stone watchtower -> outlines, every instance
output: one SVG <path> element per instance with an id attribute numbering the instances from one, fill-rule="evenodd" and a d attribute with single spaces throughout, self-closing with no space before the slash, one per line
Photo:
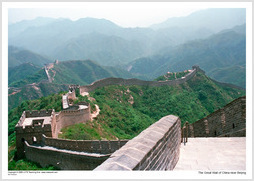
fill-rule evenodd
<path id="1" fill-rule="evenodd" d="M 16 142 L 17 154 L 18 158 L 21 158 L 25 156 L 24 149 L 24 141 L 27 141 L 30 145 L 37 144 L 41 144 L 42 140 L 42 136 L 43 134 L 49 137 L 52 137 L 52 130 L 54 126 L 51 126 L 54 121 L 55 123 L 55 112 L 54 110 L 50 110 L 46 111 L 47 110 L 42 110 L 40 111 L 24 111 L 20 119 L 15 128 L 16 134 Z"/>

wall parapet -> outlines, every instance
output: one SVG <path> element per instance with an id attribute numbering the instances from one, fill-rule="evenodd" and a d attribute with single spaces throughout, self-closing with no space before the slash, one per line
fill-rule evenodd
<path id="1" fill-rule="evenodd" d="M 25 111 L 25 114 L 26 118 L 35 117 L 40 117 L 51 116 L 54 112 L 54 110 L 50 109 L 48 110 L 41 110 L 39 111 L 35 110 L 29 111 Z"/>
<path id="2" fill-rule="evenodd" d="M 162 118 L 158 121 L 149 127 L 127 143 L 121 148 L 112 154 L 108 159 L 95 169 L 95 171 L 114 170 L 173 170 L 179 158 L 181 138 L 181 122 L 179 118 L 173 115 L 169 115 Z"/>
<path id="3" fill-rule="evenodd" d="M 71 151 L 46 147 L 33 146 L 31 145 L 26 141 L 25 141 L 24 145 L 26 159 L 39 163 L 42 167 L 53 166 L 59 169 L 66 170 L 92 170 L 105 161 L 110 155 L 108 154 L 92 154 L 80 152 Z"/>
<path id="4" fill-rule="evenodd" d="M 244 96 L 236 99 L 226 105 L 222 108 L 217 110 L 209 115 L 191 124 L 189 124 L 188 129 L 188 136 L 191 137 L 239 137 L 246 136 L 246 96 Z"/>
<path id="5" fill-rule="evenodd" d="M 47 137 L 48 136 L 43 135 L 42 141 L 43 140 L 42 144 L 47 146 L 51 146 L 59 149 L 63 149 L 75 151 L 79 151 L 93 153 L 110 154 L 114 152 L 119 149 L 129 141 L 130 140 L 108 140 L 104 141 L 100 140 L 71 140 Z"/>

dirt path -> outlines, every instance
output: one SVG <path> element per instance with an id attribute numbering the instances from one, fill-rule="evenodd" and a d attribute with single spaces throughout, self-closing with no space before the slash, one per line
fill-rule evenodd
<path id="1" fill-rule="evenodd" d="M 96 104 L 95 103 L 96 111 L 94 111 L 91 115 L 92 120 L 94 120 L 99 114 L 100 110 L 98 105 Z"/>

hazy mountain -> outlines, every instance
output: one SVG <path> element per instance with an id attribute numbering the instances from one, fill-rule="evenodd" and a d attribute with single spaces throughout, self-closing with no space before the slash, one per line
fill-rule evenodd
<path id="1" fill-rule="evenodd" d="M 27 77 L 34 74 L 42 68 L 37 66 L 36 66 L 31 63 L 23 63 L 18 66 L 14 67 L 10 67 L 8 73 L 8 83 L 9 85 L 14 82 L 17 81 L 18 81 Z"/>
<path id="2" fill-rule="evenodd" d="M 53 22 L 57 21 L 56 19 L 52 18 L 42 17 L 38 17 L 38 18 L 31 20 L 25 20 L 15 23 L 13 23 L 9 25 L 8 36 L 10 37 L 14 37 L 16 36 L 27 29 L 28 28 L 33 27 L 37 27 L 44 26 Z"/>
<path id="3" fill-rule="evenodd" d="M 214 32 L 218 32 L 224 29 L 232 28 L 234 26 L 244 24 L 246 21 L 246 12 L 245 8 L 213 8 L 211 9 L 207 9 L 198 11 L 193 13 L 188 16 L 184 17 L 178 17 L 170 18 L 164 22 L 163 22 L 159 24 L 152 25 L 151 28 L 156 29 L 168 28 L 177 27 L 186 28 L 197 29 L 204 28 L 209 29 L 209 30 Z"/>
<path id="4" fill-rule="evenodd" d="M 68 19 L 59 19 L 52 22 L 39 27 L 33 26 L 26 28 L 26 30 L 15 36 L 9 36 L 9 44 L 12 45 L 23 47 L 42 54 L 51 55 L 57 47 L 58 47 L 69 40 L 75 37 L 79 37 L 80 35 L 95 32 L 100 32 L 106 34 L 113 34 L 119 27 L 111 22 L 107 20 L 101 19 L 86 18 L 75 21 L 72 21 Z M 12 26 L 8 28 L 12 31 Z"/>
<path id="5" fill-rule="evenodd" d="M 92 59 L 104 65 L 117 65 L 120 63 L 124 64 L 129 62 L 136 58 L 153 55 L 160 50 L 167 47 L 174 47 L 192 40 L 206 38 L 215 32 L 230 28 L 237 25 L 245 23 L 245 9 L 209 9 L 196 12 L 186 17 L 172 18 L 163 23 L 146 28 L 123 28 L 110 21 L 104 19 L 84 18 L 76 21 L 72 21 L 67 19 L 43 20 L 45 22 L 39 22 L 40 19 L 31 21 L 22 22 L 10 25 L 8 30 L 11 32 L 18 28 L 23 30 L 18 32 L 9 34 L 9 44 L 25 48 L 38 53 L 42 55 L 46 55 L 52 59 L 66 60 L 75 59 Z"/>
<path id="6" fill-rule="evenodd" d="M 86 34 L 79 36 L 81 37 L 74 38 L 70 40 L 64 44 L 59 46 L 51 56 L 56 57 L 61 60 L 80 59 L 92 59 L 101 64 L 102 65 L 109 65 L 109 63 L 115 65 L 120 64 L 124 62 L 129 62 L 134 59 L 140 57 L 140 55 L 145 55 L 144 52 L 145 52 L 143 44 L 135 40 L 129 41 L 117 36 L 109 36 L 102 34 L 93 32 L 95 33 Z"/>
<path id="7" fill-rule="evenodd" d="M 130 72 L 149 75 L 152 80 L 163 73 L 182 70 L 187 69 L 193 65 L 198 65 L 204 69 L 207 73 L 217 80 L 222 81 L 226 81 L 241 86 L 245 85 L 245 73 L 242 68 L 246 66 L 246 37 L 244 33 L 245 25 L 244 25 L 236 27 L 230 30 L 224 31 L 217 34 L 213 35 L 206 39 L 200 40 L 191 41 L 182 45 L 177 46 L 173 48 L 171 47 L 160 52 L 160 54 L 148 57 L 141 58 L 129 64 L 127 68 Z M 234 66 L 234 70 L 239 69 L 238 71 L 234 71 L 233 74 L 235 73 L 235 80 L 230 78 L 232 74 L 232 66 Z M 224 75 L 223 77 L 216 75 L 216 71 L 219 75 L 219 71 L 215 70 L 222 70 L 223 68 Z M 236 75 L 240 72 L 244 74 L 240 76 Z"/>
<path id="8" fill-rule="evenodd" d="M 43 66 L 51 61 L 50 59 L 46 58 L 45 57 L 31 51 L 20 48 L 15 47 L 13 46 L 9 46 L 8 49 L 8 67 L 13 67 L 21 65 L 21 64 L 30 62 L 31 63 L 34 65 L 42 67 Z"/>

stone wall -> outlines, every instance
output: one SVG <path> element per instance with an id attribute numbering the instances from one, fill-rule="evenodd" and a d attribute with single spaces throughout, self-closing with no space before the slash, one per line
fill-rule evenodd
<path id="1" fill-rule="evenodd" d="M 97 88 L 112 85 L 124 85 L 128 86 L 130 85 L 147 86 L 152 86 L 157 87 L 166 85 L 171 86 L 178 85 L 183 83 L 187 81 L 193 77 L 196 73 L 197 72 L 197 68 L 195 67 L 193 67 L 193 71 L 187 74 L 184 78 L 180 78 L 175 80 L 163 81 L 147 81 L 136 79 L 132 79 L 114 78 L 107 78 L 96 81 L 89 85 L 84 86 L 80 86 L 80 92 L 81 96 L 84 92 L 89 92 L 94 90 Z"/>
<path id="2" fill-rule="evenodd" d="M 112 140 L 108 141 L 94 140 L 75 140 L 57 139 L 51 138 L 44 135 L 43 138 L 43 145 L 54 147 L 60 149 L 70 150 L 74 151 L 94 153 L 109 154 L 113 153 L 127 143 L 130 140 Z"/>
<path id="3" fill-rule="evenodd" d="M 216 111 L 204 118 L 192 124 L 189 124 L 188 129 L 188 136 L 191 137 L 230 137 L 237 137 L 246 136 L 246 98 L 247 97 L 243 96 L 231 102 L 222 108 Z"/>
<path id="4" fill-rule="evenodd" d="M 53 133 L 53 137 L 55 137 L 56 138 L 61 129 L 65 127 L 79 123 L 84 123 L 90 120 L 90 104 L 88 104 L 88 108 L 87 109 L 69 110 L 62 110 L 56 117 L 56 127 Z"/>
<path id="5" fill-rule="evenodd" d="M 49 148 L 45 147 L 32 146 L 27 142 L 25 140 L 24 148 L 25 146 L 25 155 L 27 159 L 35 162 L 39 163 L 42 167 L 53 166 L 59 169 L 66 170 L 92 170 L 105 161 L 109 156 L 108 154 L 92 154 L 79 152 L 75 152 L 64 150 L 58 149 L 60 150 L 53 150 Z"/>
<path id="6" fill-rule="evenodd" d="M 111 155 L 109 159 L 108 159 L 95 169 L 96 171 L 113 170 L 173 170 L 179 158 L 181 137 L 181 122 L 179 118 L 173 115 L 169 115 L 162 118 L 158 121 L 145 130 L 141 132 L 138 136 L 134 138 L 127 143 L 120 149 Z"/>

